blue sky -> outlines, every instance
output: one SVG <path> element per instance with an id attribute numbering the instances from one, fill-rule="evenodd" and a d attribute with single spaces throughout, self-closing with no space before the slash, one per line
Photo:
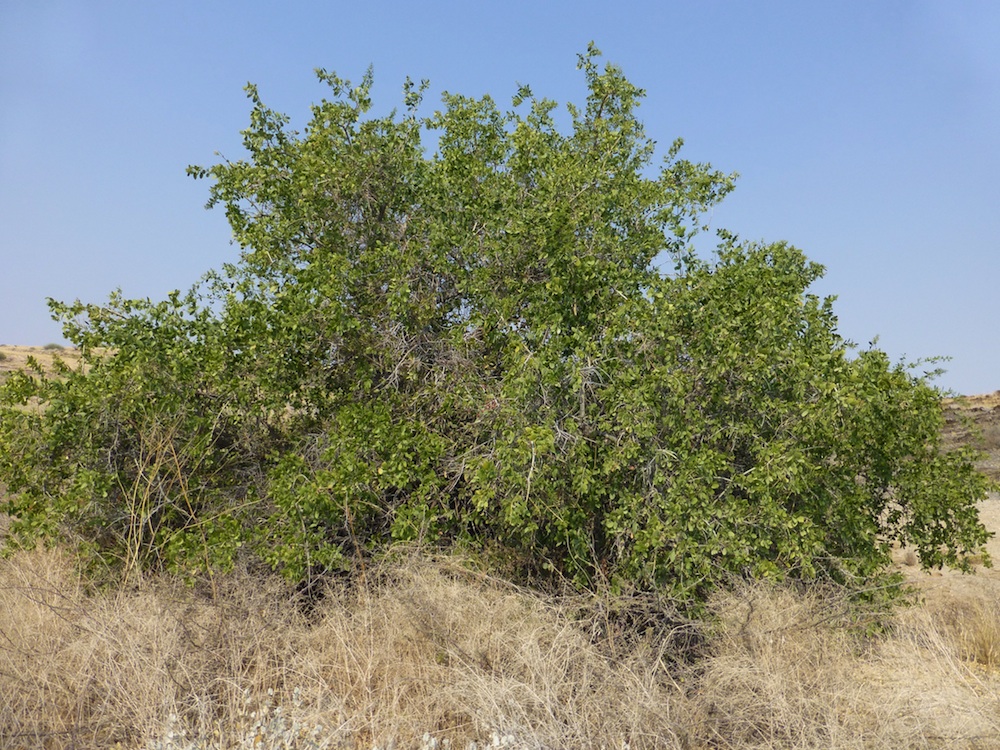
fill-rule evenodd
<path id="1" fill-rule="evenodd" d="M 240 156 L 239 132 L 249 121 L 243 84 L 253 80 L 267 103 L 303 122 L 310 104 L 325 94 L 311 71 L 320 66 L 356 79 L 374 65 L 376 107 L 395 107 L 404 76 L 431 79 L 431 102 L 444 90 L 508 101 L 519 81 L 560 102 L 581 100 L 585 87 L 575 59 L 591 39 L 649 95 L 640 113 L 650 135 L 665 147 L 678 135 L 686 140 L 684 156 L 742 174 L 735 192 L 713 213 L 712 224 L 753 240 L 788 240 L 828 269 L 815 292 L 836 295 L 841 334 L 864 345 L 875 336 L 892 357 L 952 356 L 940 385 L 968 394 L 1000 390 L 1000 204 L 1000 2 L 843 0 L 837 2 L 680 0 L 653 2 L 441 2 L 136 2 L 0 0 L 0 343 L 42 344 L 61 340 L 59 328 L 48 316 L 45 297 L 101 302 L 117 287 L 128 296 L 161 298 L 236 256 L 223 214 L 203 210 L 208 184 L 185 177 L 185 166 Z"/>

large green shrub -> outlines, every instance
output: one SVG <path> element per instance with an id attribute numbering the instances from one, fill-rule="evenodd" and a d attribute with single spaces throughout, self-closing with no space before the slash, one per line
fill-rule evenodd
<path id="1" fill-rule="evenodd" d="M 212 182 L 210 204 L 224 207 L 241 252 L 238 262 L 161 303 L 113 298 L 104 306 L 52 304 L 84 359 L 78 369 L 11 378 L 4 386 L 0 454 L 16 541 L 69 535 L 99 560 L 132 574 L 151 566 L 191 570 L 230 566 L 241 551 L 293 577 L 349 566 L 401 540 L 487 549 L 522 574 L 562 574 L 583 586 L 632 585 L 695 601 L 727 575 L 831 577 L 864 582 L 886 565 L 893 541 L 914 545 L 925 565 L 963 565 L 988 539 L 974 508 L 988 487 L 966 451 L 942 452 L 940 392 L 876 349 L 854 352 L 838 334 L 831 304 L 807 291 L 823 270 L 787 244 L 757 245 L 723 233 L 716 256 L 706 261 L 690 245 L 705 212 L 732 189 L 732 177 L 680 158 L 679 141 L 654 165 L 654 149 L 635 113 L 643 94 L 592 49 L 580 61 L 590 93 L 560 129 L 553 103 L 520 88 L 509 112 L 484 99 L 445 95 L 441 112 L 418 117 L 424 87 L 406 83 L 403 115 L 369 116 L 371 74 L 357 85 L 320 70 L 333 98 L 314 106 L 307 129 L 296 133 L 248 87 L 252 108 L 245 158 L 189 171 Z"/>

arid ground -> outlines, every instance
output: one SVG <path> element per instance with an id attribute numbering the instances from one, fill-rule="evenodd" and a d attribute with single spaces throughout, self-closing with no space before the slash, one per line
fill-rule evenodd
<path id="1" fill-rule="evenodd" d="M 54 358 L 58 356 L 69 363 L 75 362 L 78 358 L 78 354 L 74 349 L 55 344 L 51 344 L 44 347 L 13 345 L 0 345 L 0 375 L 16 370 L 25 368 L 29 357 L 33 357 L 41 365 L 46 368 L 51 367 Z"/>
<path id="2" fill-rule="evenodd" d="M 896 610 L 873 631 L 834 589 L 750 583 L 722 593 L 711 602 L 712 625 L 678 623 L 671 633 L 622 640 L 614 637 L 609 617 L 622 601 L 540 596 L 448 559 L 404 556 L 371 575 L 372 583 L 331 589 L 313 610 L 304 613 L 286 584 L 242 569 L 195 587 L 154 575 L 125 590 L 91 590 L 64 549 L 36 550 L 0 559 L 0 750 L 259 748 L 417 748 L 421 750 L 609 748 L 695 750 L 871 750 L 917 748 L 1000 749 L 1000 570 L 980 568 L 975 576 L 946 571 L 923 574 L 909 550 L 896 550 L 895 563 L 919 591 L 919 605 Z M 1000 480 L 1000 397 L 999 393 L 946 401 L 948 441 L 974 441 L 985 453 L 980 469 Z M 45 368 L 56 354 L 72 361 L 71 350 L 2 346 L 0 378 L 33 356 Z M 980 515 L 989 528 L 1000 533 L 1000 495 L 983 500 Z M 678 657 L 677 645 L 690 632 L 700 645 L 695 662 Z M 1000 539 L 993 538 L 988 549 L 1000 567 Z"/>

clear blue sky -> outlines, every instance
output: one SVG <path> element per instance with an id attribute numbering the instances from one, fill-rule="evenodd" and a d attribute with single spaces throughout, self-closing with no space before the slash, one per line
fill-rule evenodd
<path id="1" fill-rule="evenodd" d="M 239 130 L 246 126 L 249 108 L 241 87 L 253 80 L 267 103 L 303 122 L 309 104 L 325 94 L 311 72 L 321 66 L 356 79 L 374 65 L 376 107 L 395 107 L 404 76 L 431 79 L 431 100 L 444 90 L 508 101 L 519 81 L 560 102 L 582 98 L 583 80 L 574 63 L 591 39 L 649 95 L 641 111 L 648 133 L 663 145 L 683 136 L 686 156 L 742 175 L 736 191 L 714 214 L 713 223 L 747 239 L 788 240 L 828 269 L 816 292 L 837 295 L 841 334 L 864 345 L 876 335 L 891 357 L 952 356 L 940 385 L 968 394 L 1000 390 L 1000 3 L 989 0 L 841 0 L 837 2 L 672 0 L 615 3 L 586 0 L 477 2 L 193 2 L 0 0 L 0 343 L 42 344 L 62 339 L 43 302 L 48 297 L 102 302 L 118 286 L 127 296 L 161 298 L 236 256 L 222 212 L 204 212 L 208 184 L 185 177 L 185 166 L 240 156 Z"/>

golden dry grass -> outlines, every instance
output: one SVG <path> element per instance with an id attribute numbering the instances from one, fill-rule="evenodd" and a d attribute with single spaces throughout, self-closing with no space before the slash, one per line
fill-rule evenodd
<path id="1" fill-rule="evenodd" d="M 897 613 L 887 634 L 865 638 L 840 624 L 841 602 L 827 598 L 821 588 L 803 591 L 757 585 L 723 598 L 722 623 L 701 677 L 702 694 L 710 703 L 708 720 L 717 737 L 710 746 L 724 748 L 983 748 L 1000 746 L 1000 676 L 992 670 L 977 669 L 966 656 L 948 621 L 920 606 Z"/>
<path id="2" fill-rule="evenodd" d="M 754 585 L 727 592 L 712 602 L 717 621 L 706 634 L 704 657 L 687 666 L 670 659 L 669 644 L 650 637 L 612 651 L 606 641 L 595 642 L 579 616 L 581 601 L 545 599 L 445 561 L 411 557 L 383 570 L 368 584 L 331 592 L 307 618 L 282 583 L 238 573 L 217 579 L 217 597 L 162 580 L 131 591 L 87 593 L 66 557 L 58 551 L 34 551 L 0 561 L 0 748 L 164 747 L 169 727 L 187 732 L 186 748 L 201 737 L 204 747 L 431 747 L 447 739 L 454 748 L 500 746 L 531 748 L 986 748 L 1000 746 L 1000 674 L 997 670 L 998 608 L 991 594 L 899 612 L 887 633 L 872 638 L 845 626 L 843 602 L 833 590 Z M 286 746 L 274 739 L 283 733 L 297 738 Z"/>
<path id="3" fill-rule="evenodd" d="M 71 348 L 65 348 L 4 345 L 0 345 L 0 379 L 5 374 L 13 371 L 25 369 L 29 357 L 34 358 L 44 370 L 48 371 L 52 369 L 53 360 L 58 357 L 71 366 L 79 361 L 79 352 Z"/>

